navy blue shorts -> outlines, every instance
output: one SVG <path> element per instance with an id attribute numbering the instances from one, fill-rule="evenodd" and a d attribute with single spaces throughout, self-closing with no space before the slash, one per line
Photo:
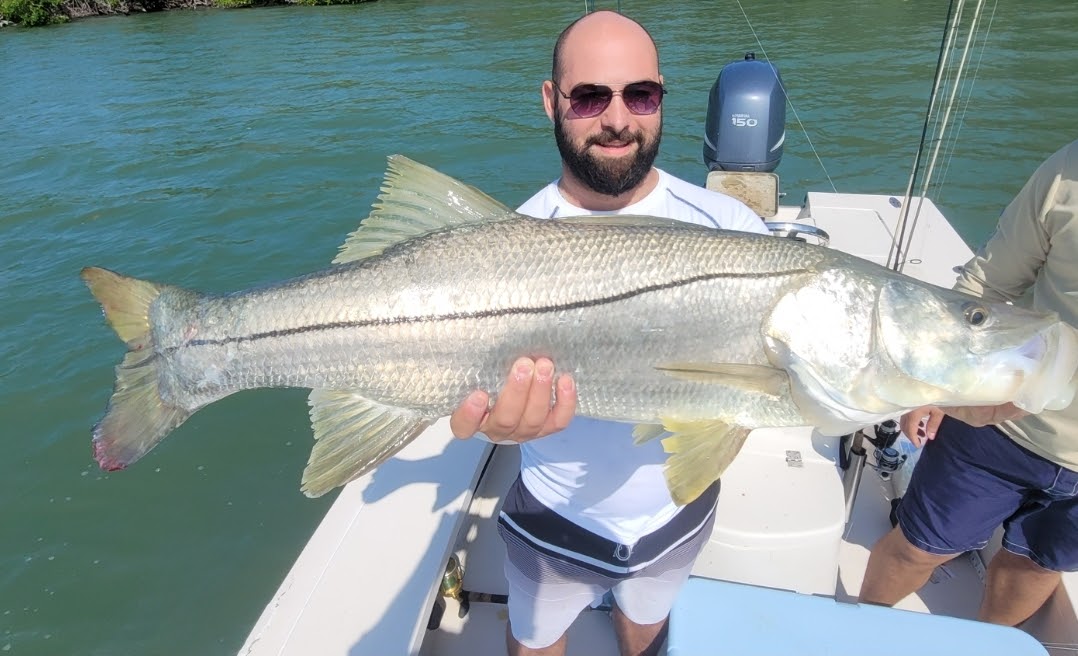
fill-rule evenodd
<path id="1" fill-rule="evenodd" d="M 1043 568 L 1056 571 L 1078 571 L 1078 473 L 1062 467 L 1023 448 L 993 427 L 974 428 L 951 417 L 945 417 L 934 440 L 927 444 L 914 470 L 908 489 L 897 509 L 898 525 L 911 544 L 933 554 L 950 555 L 984 547 L 1000 523 L 1005 527 L 1003 546 L 1010 552 L 1028 557 Z"/>

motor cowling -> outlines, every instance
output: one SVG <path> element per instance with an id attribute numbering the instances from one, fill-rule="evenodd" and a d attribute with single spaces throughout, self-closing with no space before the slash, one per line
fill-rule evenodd
<path id="1" fill-rule="evenodd" d="M 756 60 L 754 53 L 748 52 L 743 60 L 732 62 L 723 67 L 712 87 L 709 99 L 704 139 L 703 158 L 708 170 L 770 172 L 777 167 L 781 159 L 785 134 L 786 97 L 778 69 L 769 62 Z"/>

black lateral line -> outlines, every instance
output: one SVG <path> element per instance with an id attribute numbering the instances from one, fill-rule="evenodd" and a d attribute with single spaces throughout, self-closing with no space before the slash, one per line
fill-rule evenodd
<path id="1" fill-rule="evenodd" d="M 401 317 L 325 323 L 217 339 L 192 340 L 183 347 L 208 346 L 217 346 L 254 341 L 263 339 L 292 336 L 316 331 L 398 325 L 436 321 L 447 321 L 489 318 L 510 315 L 529 315 L 578 309 L 618 302 L 642 295 L 696 283 L 725 278 L 762 278 L 786 276 L 807 271 L 799 269 L 773 273 L 732 274 L 728 273 L 704 274 L 683 279 L 643 287 L 607 297 L 584 300 L 567 304 L 535 307 L 516 307 L 446 315 Z M 171 351 L 181 347 L 172 347 L 164 350 Z"/>

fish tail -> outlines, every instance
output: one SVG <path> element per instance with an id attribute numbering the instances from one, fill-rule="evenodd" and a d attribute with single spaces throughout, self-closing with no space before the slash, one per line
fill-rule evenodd
<path id="1" fill-rule="evenodd" d="M 116 369 L 116 383 L 105 415 L 93 428 L 93 456 L 101 468 L 110 471 L 122 469 L 135 462 L 190 416 L 191 411 L 167 402 L 162 398 L 160 386 L 162 357 L 155 351 L 149 316 L 151 305 L 166 287 L 157 284 L 123 276 L 101 268 L 86 267 L 80 275 L 102 307 L 107 321 L 129 349 Z"/>

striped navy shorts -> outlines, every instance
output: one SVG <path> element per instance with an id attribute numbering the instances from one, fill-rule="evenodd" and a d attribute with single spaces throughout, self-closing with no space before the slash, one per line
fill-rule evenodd
<path id="1" fill-rule="evenodd" d="M 665 525 L 640 539 L 635 545 L 625 545 L 595 534 L 567 520 L 535 499 L 518 477 L 505 496 L 498 522 L 498 530 L 506 544 L 508 559 L 519 571 L 534 581 L 544 583 L 562 580 L 588 583 L 610 588 L 625 579 L 636 576 L 651 576 L 692 564 L 710 536 L 720 484 L 718 480 L 695 500 L 688 504 Z"/>

